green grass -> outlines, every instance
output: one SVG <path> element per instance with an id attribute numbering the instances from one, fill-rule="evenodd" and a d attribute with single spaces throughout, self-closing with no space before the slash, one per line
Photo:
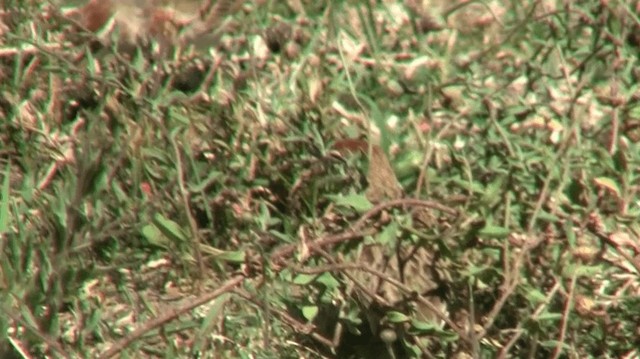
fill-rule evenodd
<path id="1" fill-rule="evenodd" d="M 622 1 L 588 1 L 567 5 L 531 1 L 450 3 L 435 2 L 422 13 L 391 1 L 300 2 L 305 14 L 280 1 L 250 2 L 228 18 L 232 29 L 213 40 L 213 53 L 201 47 L 157 59 L 143 46 L 127 55 L 113 46 L 99 47 L 79 39 L 61 48 L 49 47 L 72 34 L 70 22 L 58 17 L 39 17 L 45 4 L 19 2 L 2 21 L 6 26 L 0 63 L 0 312 L 0 357 L 88 357 L 317 358 L 394 357 L 398 358 L 503 357 L 638 357 L 640 309 L 639 216 L 640 116 L 638 18 L 634 6 Z M 366 196 L 381 163 L 365 154 L 336 151 L 333 145 L 347 139 L 364 139 L 384 149 L 408 200 L 372 204 Z M 396 278 L 364 260 L 367 246 L 374 242 L 391 254 L 406 247 L 424 249 L 437 259 L 406 278 Z M 375 312 L 359 291 L 379 275 L 402 282 L 388 285 L 413 300 L 416 311 L 402 306 Z M 447 303 L 446 321 L 425 319 L 424 303 L 437 295 Z M 388 348 L 368 324 L 397 328 L 398 339 Z M 437 293 L 418 293 L 416 281 L 427 277 L 437 283 Z M 343 334 L 340 343 L 330 343 L 339 322 Z M 30 43 L 38 51 L 8 53 Z M 426 31 L 425 24 L 443 24 L 442 30 Z M 416 219 L 426 204 L 426 226 Z M 205 71 L 186 70 L 199 60 Z"/>

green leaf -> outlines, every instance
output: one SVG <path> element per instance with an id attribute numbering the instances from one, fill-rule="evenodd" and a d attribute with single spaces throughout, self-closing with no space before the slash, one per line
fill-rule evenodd
<path id="1" fill-rule="evenodd" d="M 211 255 L 214 259 L 220 261 L 224 261 L 234 263 L 244 263 L 245 259 L 245 252 L 241 250 L 233 251 L 228 251 L 222 250 L 206 244 L 201 244 L 200 247 L 201 252 L 207 254 Z"/>
<path id="2" fill-rule="evenodd" d="M 452 181 L 459 186 L 471 192 L 479 194 L 483 194 L 485 189 L 483 185 L 478 182 L 470 182 L 467 180 L 465 180 L 457 178 L 453 178 Z"/>
<path id="3" fill-rule="evenodd" d="M 91 50 L 87 47 L 83 53 L 86 57 L 86 61 L 88 73 L 92 78 L 96 76 L 97 71 L 96 67 L 96 63 L 95 59 L 93 55 L 94 51 Z"/>
<path id="4" fill-rule="evenodd" d="M 576 232 L 574 228 L 574 222 L 570 220 L 568 220 L 563 222 L 563 230 L 565 235 L 567 239 L 567 243 L 569 244 L 570 248 L 575 248 L 577 240 L 576 236 Z"/>
<path id="5" fill-rule="evenodd" d="M 322 284 L 326 286 L 328 288 L 332 289 L 336 288 L 340 286 L 340 282 L 336 280 L 334 276 L 330 273 L 326 272 L 317 277 L 317 281 Z"/>
<path id="6" fill-rule="evenodd" d="M 490 269 L 485 266 L 478 266 L 472 263 L 468 263 L 467 267 L 465 269 L 462 273 L 467 277 L 478 279 L 475 277 L 477 277 Z"/>
<path id="7" fill-rule="evenodd" d="M 544 302 L 546 299 L 546 295 L 539 290 L 534 288 L 532 289 L 531 289 L 526 293 L 526 297 L 529 302 L 534 305 Z"/>
<path id="8" fill-rule="evenodd" d="M 422 332 L 431 332 L 435 331 L 441 327 L 434 322 L 427 322 L 413 319 L 412 321 L 411 319 L 411 326 L 416 329 Z"/>
<path id="9" fill-rule="evenodd" d="M 88 319 L 85 324 L 84 330 L 88 332 L 98 331 L 100 330 L 101 318 L 102 313 L 100 308 L 98 308 L 94 311 L 93 311 Z"/>
<path id="10" fill-rule="evenodd" d="M 288 234 L 284 233 L 274 230 L 269 230 L 269 233 L 273 235 L 275 237 L 287 243 L 291 243 L 295 241 L 295 238 L 292 236 Z"/>
<path id="11" fill-rule="evenodd" d="M 566 271 L 568 277 L 572 276 L 593 278 L 601 274 L 604 270 L 602 266 L 596 265 L 591 266 L 587 265 L 579 265 L 575 266 L 567 266 Z"/>
<path id="12" fill-rule="evenodd" d="M 310 321 L 310 322 L 314 320 L 317 315 L 319 311 L 318 307 L 314 305 L 310 306 L 303 306 L 302 309 L 302 313 L 306 320 Z"/>
<path id="13" fill-rule="evenodd" d="M 198 184 L 191 186 L 190 187 L 190 191 L 195 192 L 201 192 L 215 183 L 223 176 L 223 172 L 217 171 L 211 171 L 207 177 Z"/>
<path id="14" fill-rule="evenodd" d="M 0 201 L 0 234 L 8 232 L 9 227 L 9 210 L 10 178 L 10 164 L 8 163 L 7 165 L 1 190 Z"/>
<path id="15" fill-rule="evenodd" d="M 180 226 L 175 222 L 165 217 L 160 214 L 156 214 L 153 219 L 153 223 L 166 237 L 175 242 L 182 243 L 186 242 L 189 238 L 187 236 Z"/>
<path id="16" fill-rule="evenodd" d="M 297 274 L 292 283 L 300 285 L 305 285 L 309 284 L 315 280 L 316 280 L 317 276 L 318 275 L 301 274 Z"/>
<path id="17" fill-rule="evenodd" d="M 208 343 L 207 338 L 214 330 L 215 325 L 218 323 L 217 319 L 224 315 L 224 307 L 231 297 L 231 293 L 224 293 L 214 300 L 208 311 L 197 332 L 195 342 L 193 348 L 194 352 L 200 352 L 206 343 Z"/>
<path id="18" fill-rule="evenodd" d="M 327 197 L 333 201 L 336 206 L 343 207 L 347 207 L 355 209 L 357 212 L 362 213 L 367 211 L 373 208 L 373 204 L 368 200 L 364 194 L 351 194 L 346 196 L 340 195 L 328 195 Z"/>
<path id="19" fill-rule="evenodd" d="M 147 239 L 150 244 L 154 245 L 159 247 L 166 248 L 168 244 L 168 240 L 156 226 L 152 224 L 144 226 L 141 231 L 142 235 Z"/>
<path id="20" fill-rule="evenodd" d="M 612 192 L 616 195 L 616 199 L 621 197 L 621 191 L 619 186 L 612 178 L 604 177 L 598 177 L 593 180 L 595 184 L 599 187 L 605 188 Z"/>
<path id="21" fill-rule="evenodd" d="M 388 225 L 384 228 L 384 229 L 377 237 L 377 238 L 376 242 L 380 244 L 387 245 L 385 244 L 393 243 L 397 237 L 398 231 L 399 226 L 397 222 L 393 221 Z"/>
<path id="22" fill-rule="evenodd" d="M 232 263 L 244 263 L 245 261 L 245 252 L 243 251 L 221 251 L 223 252 L 219 254 L 214 256 L 215 259 L 224 261 Z"/>
<path id="23" fill-rule="evenodd" d="M 415 174 L 420 168 L 424 159 L 424 155 L 423 151 L 411 150 L 399 156 L 396 160 L 394 166 L 397 177 L 404 179 L 408 177 L 415 176 Z"/>
<path id="24" fill-rule="evenodd" d="M 504 188 L 504 181 L 502 177 L 500 177 L 495 180 L 487 185 L 484 191 L 482 202 L 488 205 L 492 205 L 501 199 L 500 194 Z"/>
<path id="25" fill-rule="evenodd" d="M 386 316 L 387 319 L 392 323 L 403 323 L 408 322 L 412 319 L 411 318 L 404 314 L 396 311 L 389 311 Z"/>
<path id="26" fill-rule="evenodd" d="M 458 335 L 454 332 L 448 331 L 443 329 L 441 325 L 431 321 L 429 322 L 412 319 L 411 322 L 411 327 L 409 331 L 410 334 L 419 335 L 433 335 L 438 337 L 438 339 L 447 342 L 452 342 L 458 340 Z"/>
<path id="27" fill-rule="evenodd" d="M 293 282 L 293 277 L 290 269 L 288 268 L 284 268 L 278 275 L 279 279 L 283 281 L 289 282 Z"/>
<path id="28" fill-rule="evenodd" d="M 403 344 L 407 350 L 411 351 L 412 355 L 410 357 L 414 358 L 418 358 L 422 356 L 424 354 L 423 353 L 422 349 L 418 345 L 411 343 L 406 339 L 403 339 Z"/>
<path id="29" fill-rule="evenodd" d="M 480 237 L 489 238 L 506 238 L 511 232 L 509 229 L 504 227 L 486 224 L 484 228 L 481 229 L 478 233 Z"/>
<path id="30" fill-rule="evenodd" d="M 560 313 L 552 313 L 546 312 L 548 313 L 543 313 L 537 317 L 537 321 L 539 322 L 550 321 L 554 321 L 554 322 L 559 320 L 562 318 L 562 314 Z"/>
<path id="31" fill-rule="evenodd" d="M 541 210 L 538 215 L 539 220 L 554 223 L 558 223 L 560 222 L 560 218 L 555 215 L 544 210 Z"/>
<path id="32" fill-rule="evenodd" d="M 550 348 L 555 348 L 559 346 L 567 350 L 571 350 L 572 348 L 569 344 L 555 340 L 549 340 L 545 341 L 541 341 L 540 343 L 543 347 Z"/>

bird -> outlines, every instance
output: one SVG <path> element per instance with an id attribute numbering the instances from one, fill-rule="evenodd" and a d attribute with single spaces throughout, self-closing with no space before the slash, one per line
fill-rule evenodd
<path id="1" fill-rule="evenodd" d="M 403 329 L 385 322 L 385 314 L 392 310 L 406 313 L 423 322 L 432 322 L 443 326 L 442 317 L 447 315 L 447 304 L 444 297 L 436 249 L 403 237 L 401 233 L 396 233 L 394 239 L 388 243 L 365 243 L 356 255 L 355 262 L 374 271 L 359 270 L 350 275 L 353 280 L 353 294 L 362 309 L 371 333 L 387 345 L 390 351 L 399 337 L 403 336 Z M 404 197 L 404 192 L 386 155 L 380 146 L 358 139 L 338 140 L 332 147 L 342 153 L 360 152 L 370 156 L 367 177 L 368 186 L 365 192 L 366 196 L 373 204 Z M 401 288 L 394 283 L 401 283 L 405 288 Z M 416 300 L 419 295 L 424 300 Z M 410 289 L 412 293 L 407 293 L 406 288 Z M 397 357 L 394 353 L 389 357 Z"/>

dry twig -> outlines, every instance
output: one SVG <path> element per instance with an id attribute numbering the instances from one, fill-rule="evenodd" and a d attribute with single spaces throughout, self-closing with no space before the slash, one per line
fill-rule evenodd
<path id="1" fill-rule="evenodd" d="M 230 292 L 242 282 L 246 277 L 239 275 L 230 279 L 223 284 L 215 291 L 204 294 L 184 305 L 176 309 L 168 309 L 167 312 L 147 322 L 114 344 L 109 348 L 98 356 L 99 359 L 105 359 L 112 358 L 129 345 L 150 331 L 167 323 L 185 313 L 197 307 L 205 304 L 213 300 L 223 294 Z"/>

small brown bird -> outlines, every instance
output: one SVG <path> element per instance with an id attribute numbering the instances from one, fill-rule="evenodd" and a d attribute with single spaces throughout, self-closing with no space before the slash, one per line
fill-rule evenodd
<path id="1" fill-rule="evenodd" d="M 374 274 L 364 271 L 354 272 L 353 279 L 357 282 L 354 291 L 355 296 L 364 310 L 372 333 L 377 336 L 390 347 L 396 340 L 399 333 L 382 321 L 388 310 L 397 310 L 405 312 L 413 312 L 417 320 L 440 323 L 442 315 L 447 315 L 447 305 L 439 295 L 441 289 L 437 260 L 431 248 L 395 237 L 395 243 L 381 244 L 375 243 L 364 245 L 356 261 L 360 264 L 384 274 L 388 278 L 403 284 L 430 303 L 441 313 L 436 313 L 421 301 L 415 300 L 415 296 L 404 292 L 394 284 Z M 361 152 L 369 155 L 369 167 L 367 175 L 368 185 L 366 196 L 373 203 L 402 198 L 403 190 L 384 151 L 378 145 L 370 145 L 365 140 L 349 139 L 336 142 L 333 147 L 340 152 Z"/>

